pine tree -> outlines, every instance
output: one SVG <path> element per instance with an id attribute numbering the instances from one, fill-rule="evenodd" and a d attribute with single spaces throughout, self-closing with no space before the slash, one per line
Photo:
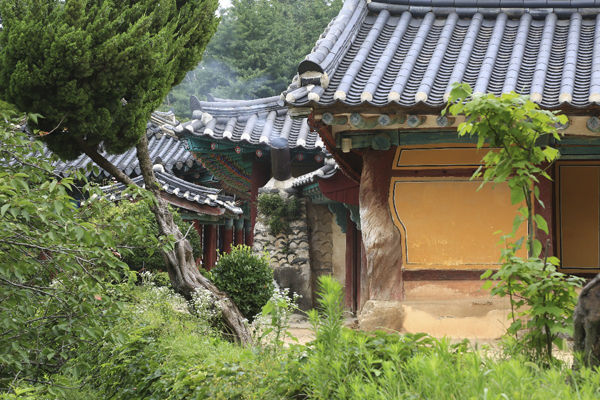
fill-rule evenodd
<path id="1" fill-rule="evenodd" d="M 226 300 L 211 283 L 199 273 L 194 263 L 190 245 L 180 232 L 160 193 L 149 158 L 145 128 L 151 112 L 158 107 L 173 85 L 178 84 L 198 62 L 219 21 L 215 13 L 218 0 L 0 0 L 3 27 L 0 31 L 0 97 L 16 105 L 20 111 L 43 115 L 33 127 L 47 133 L 42 137 L 52 151 L 64 158 L 74 158 L 83 152 L 123 183 L 132 184 L 130 178 L 108 162 L 98 152 L 99 145 L 114 153 L 119 153 L 135 145 L 146 185 L 156 196 L 154 211 L 161 233 L 176 238 L 175 249 L 163 253 L 174 288 L 188 298 L 200 286 L 207 288 Z M 243 343 L 250 338 L 238 310 L 230 301 L 224 301 L 224 320 Z"/>

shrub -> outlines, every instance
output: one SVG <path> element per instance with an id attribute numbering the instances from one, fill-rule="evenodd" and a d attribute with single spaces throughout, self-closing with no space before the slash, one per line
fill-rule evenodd
<path id="1" fill-rule="evenodd" d="M 124 245 L 130 247 L 130 251 L 123 252 L 122 259 L 132 270 L 140 270 L 159 271 L 164 269 L 164 262 L 161 254 L 158 250 L 158 227 L 154 216 L 149 206 L 149 200 L 140 200 L 135 202 L 127 201 L 122 201 L 109 208 L 103 217 L 104 221 L 118 220 L 131 217 L 137 219 L 139 225 L 128 230 L 122 230 L 114 233 L 118 235 L 118 241 Z M 183 234 L 186 235 L 192 246 L 194 257 L 197 258 L 201 256 L 202 252 L 202 245 L 200 236 L 190 223 L 183 220 L 177 212 L 172 209 L 174 220 Z M 149 234 L 144 236 L 136 235 L 131 229 L 142 229 Z"/>
<path id="2" fill-rule="evenodd" d="M 69 194 L 75 192 L 89 198 L 98 198 L 102 192 L 96 187 L 86 183 L 84 175 L 77 172 L 62 178 L 54 173 L 53 166 L 57 159 L 44 157 L 44 149 L 40 142 L 32 140 L 19 129 L 26 119 L 4 120 L 11 116 L 5 114 L 0 103 L 0 240 L 0 392 L 20 378 L 28 382 L 51 382 L 45 377 L 59 370 L 78 352 L 98 343 L 113 343 L 107 332 L 121 314 L 123 292 L 129 286 L 118 281 L 129 281 L 130 271 L 115 255 L 119 247 L 111 232 L 89 221 L 103 212 L 106 203 L 99 199 L 80 204 Z M 120 223 L 124 228 L 136 222 L 129 219 L 123 219 Z"/>
<path id="3" fill-rule="evenodd" d="M 212 279 L 216 286 L 227 293 L 245 317 L 251 320 L 260 313 L 262 308 L 270 299 L 274 291 L 273 272 L 269 265 L 268 254 L 257 255 L 253 253 L 251 247 L 240 245 L 232 248 L 230 254 L 222 253 L 216 266 L 211 272 Z"/>

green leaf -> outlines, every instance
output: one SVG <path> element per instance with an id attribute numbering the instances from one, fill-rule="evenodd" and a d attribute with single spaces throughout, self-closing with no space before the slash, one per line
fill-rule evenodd
<path id="1" fill-rule="evenodd" d="M 541 230 L 547 234 L 549 233 L 548 226 L 546 221 L 541 215 L 537 214 L 535 214 L 534 217 L 537 228 Z"/>
<path id="2" fill-rule="evenodd" d="M 532 256 L 535 257 L 539 257 L 539 256 L 541 253 L 542 249 L 542 245 L 540 241 L 536 239 L 537 240 L 533 240 Z"/>

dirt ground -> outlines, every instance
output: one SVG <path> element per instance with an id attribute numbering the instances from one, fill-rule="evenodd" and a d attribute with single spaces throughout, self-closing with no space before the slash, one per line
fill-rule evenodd
<path id="1" fill-rule="evenodd" d="M 289 333 L 298 340 L 296 341 L 289 339 L 284 340 L 289 343 L 304 344 L 314 340 L 314 335 L 311 329 L 311 325 L 305 316 L 298 314 L 294 314 L 291 318 L 290 322 Z M 500 339 L 469 339 L 473 347 L 484 352 L 494 358 L 498 358 L 501 356 Z M 568 363 L 572 363 L 573 359 L 571 350 L 563 351 L 556 349 L 554 351 L 555 357 Z M 358 330 L 358 322 L 356 318 L 352 317 L 345 318 L 345 326 Z M 462 339 L 455 338 L 450 340 L 453 343 L 460 342 Z M 568 344 L 570 348 L 571 343 Z"/>

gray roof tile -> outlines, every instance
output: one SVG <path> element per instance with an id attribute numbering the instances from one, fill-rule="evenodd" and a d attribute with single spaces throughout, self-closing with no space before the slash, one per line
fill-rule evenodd
<path id="1" fill-rule="evenodd" d="M 156 164 L 162 164 L 168 172 L 187 170 L 195 166 L 201 167 L 201 165 L 185 147 L 183 143 L 172 133 L 173 125 L 178 124 L 172 113 L 168 113 L 154 112 L 150 120 L 147 125 L 147 131 L 149 152 L 151 160 Z M 135 147 L 121 154 L 110 154 L 103 151 L 100 152 L 104 157 L 118 168 L 130 176 L 138 175 L 141 173 Z M 64 173 L 71 169 L 85 168 L 89 164 L 94 165 L 93 161 L 83 153 L 77 159 L 69 161 L 58 161 L 55 165 L 55 170 L 59 173 Z M 100 176 L 108 177 L 111 175 L 102 169 L 99 169 Z M 91 171 L 87 171 L 87 176 L 91 176 Z"/>
<path id="2" fill-rule="evenodd" d="M 497 95 L 511 91 L 529 95 L 544 108 L 570 107 L 583 108 L 600 103 L 600 5 L 590 0 L 573 1 L 559 0 L 520 1 L 516 0 L 372 0 L 346 0 L 338 17 L 331 22 L 313 50 L 298 67 L 299 78 L 286 91 L 286 101 L 293 106 L 317 105 L 323 107 L 340 103 L 349 106 L 368 104 L 379 107 L 395 104 L 405 108 L 421 105 L 437 108 L 442 107 L 452 85 L 457 82 L 468 82 L 476 92 L 489 92 Z"/>
<path id="3" fill-rule="evenodd" d="M 163 190 L 167 193 L 188 201 L 202 205 L 213 207 L 223 208 L 225 212 L 230 215 L 242 215 L 243 211 L 236 203 L 234 197 L 228 196 L 221 194 L 219 189 L 209 188 L 191 183 L 176 177 L 168 172 L 162 171 L 157 171 L 155 167 L 154 173 Z M 116 200 L 120 199 L 121 192 L 125 189 L 124 185 L 119 183 L 100 187 L 108 195 L 111 200 Z M 132 178 L 135 184 L 142 187 L 145 185 L 142 176 Z"/>
<path id="4" fill-rule="evenodd" d="M 324 145 L 316 132 L 309 129 L 307 118 L 293 119 L 288 115 L 288 111 L 280 98 L 280 96 L 253 100 L 223 100 L 207 102 L 198 100 L 194 97 L 190 103 L 194 108 L 192 114 L 194 119 L 174 127 L 175 133 L 180 136 L 205 137 L 217 140 L 227 139 L 232 142 L 240 142 L 263 147 L 268 147 L 273 138 L 280 137 L 287 139 L 289 148 L 303 148 L 307 150 L 324 149 Z M 303 88 L 302 96 L 306 96 L 307 90 Z"/>

